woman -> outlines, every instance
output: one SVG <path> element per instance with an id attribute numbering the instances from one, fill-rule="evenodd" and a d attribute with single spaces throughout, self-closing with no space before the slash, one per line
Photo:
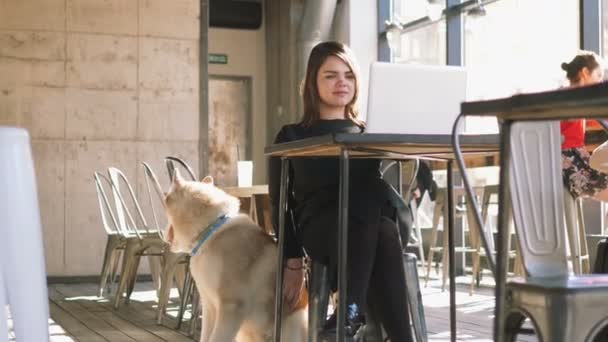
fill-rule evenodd
<path id="1" fill-rule="evenodd" d="M 563 121 L 559 124 L 562 137 L 562 167 L 564 183 L 574 197 L 584 196 L 603 201 L 608 201 L 608 175 L 592 168 L 589 164 L 590 155 L 585 147 L 585 131 L 586 121 L 581 119 Z M 603 78 L 603 69 L 601 65 L 599 56 L 592 52 L 582 51 L 568 63 L 562 63 L 562 68 L 565 72 L 571 87 L 579 87 L 600 83 Z"/>
<path id="2" fill-rule="evenodd" d="M 402 261 L 402 249 L 396 225 L 392 220 L 395 210 L 391 204 L 390 188 L 380 177 L 380 160 L 359 159 L 350 161 L 348 265 L 347 314 L 347 335 L 354 335 L 363 322 L 361 308 L 365 306 L 369 294 L 378 310 L 379 318 L 392 342 L 412 341 L 407 304 L 405 279 Z M 339 175 L 339 162 L 337 158 L 298 158 L 291 161 L 289 180 L 290 208 L 295 215 L 297 235 L 291 221 L 286 223 L 286 259 L 284 281 L 284 294 L 287 305 L 294 306 L 303 287 L 304 276 L 303 263 L 303 248 L 313 259 L 328 265 L 333 275 L 337 268 L 337 226 Z M 359 120 L 356 105 L 359 87 L 357 68 L 351 51 L 343 44 L 336 42 L 324 42 L 315 46 L 311 52 L 302 89 L 304 113 L 301 123 L 284 126 L 278 134 L 274 142 L 279 143 L 337 132 L 361 133 L 365 125 Z M 280 170 L 280 159 L 271 157 L 269 169 L 270 193 L 275 225 L 278 217 Z M 326 325 L 328 329 L 336 321 L 331 318 Z"/>

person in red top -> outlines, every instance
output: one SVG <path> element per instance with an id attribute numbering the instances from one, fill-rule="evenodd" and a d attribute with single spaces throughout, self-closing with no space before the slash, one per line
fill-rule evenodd
<path id="1" fill-rule="evenodd" d="M 585 146 L 585 133 L 586 121 L 581 119 L 561 121 L 560 128 L 562 139 L 562 171 L 564 183 L 574 197 L 589 197 L 597 200 L 608 201 L 608 175 L 592 168 L 589 164 L 590 155 Z M 595 84 L 603 81 L 603 70 L 599 56 L 589 51 L 581 51 L 568 63 L 562 63 L 562 68 L 566 73 L 571 87 L 577 87 Z"/>

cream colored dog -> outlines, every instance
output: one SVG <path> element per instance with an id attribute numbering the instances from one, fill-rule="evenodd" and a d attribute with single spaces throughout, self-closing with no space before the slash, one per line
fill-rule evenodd
<path id="1" fill-rule="evenodd" d="M 185 181 L 176 169 L 175 177 L 165 199 L 165 207 L 169 220 L 169 226 L 165 235 L 172 251 L 191 253 L 190 269 L 201 297 L 203 310 L 203 318 L 201 342 L 228 342 L 232 341 L 245 342 L 270 341 L 273 335 L 275 284 L 275 278 L 277 262 L 277 248 L 271 237 L 266 234 L 247 215 L 239 214 L 240 201 L 214 186 L 211 176 L 205 177 L 202 182 Z M 306 303 L 302 303 L 294 312 L 284 314 L 282 324 L 282 340 L 292 342 L 305 342 L 307 337 L 307 322 Z"/>

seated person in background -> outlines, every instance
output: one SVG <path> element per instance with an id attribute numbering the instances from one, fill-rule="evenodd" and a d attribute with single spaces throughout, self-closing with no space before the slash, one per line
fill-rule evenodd
<path id="1" fill-rule="evenodd" d="M 394 221 L 396 206 L 389 187 L 380 177 L 380 161 L 373 159 L 350 160 L 348 264 L 347 269 L 348 286 L 346 302 L 347 334 L 353 336 L 363 323 L 362 310 L 369 299 L 392 342 L 413 341 L 410 326 L 401 244 L 397 228 Z M 288 306 L 296 303 L 302 289 L 304 280 L 303 261 L 303 247 L 311 258 L 329 266 L 330 274 L 336 274 L 338 258 L 338 236 L 339 160 L 335 158 L 297 158 L 291 160 L 289 174 L 289 208 L 294 214 L 294 220 L 285 220 L 286 259 L 284 281 L 284 295 Z M 302 90 L 304 113 L 301 123 L 283 126 L 273 143 L 279 143 L 332 133 L 343 132 L 361 133 L 364 129 L 364 123 L 357 119 L 358 114 L 356 104 L 359 88 L 358 72 L 351 50 L 341 42 L 324 42 L 315 46 L 310 54 Z M 269 173 L 269 188 L 276 231 L 278 219 L 280 175 L 280 158 L 270 158 Z M 335 328 L 335 318 L 326 321 L 326 329 Z"/>
<path id="2" fill-rule="evenodd" d="M 431 201 L 435 201 L 437 194 L 438 188 L 437 184 L 434 179 L 432 171 L 430 167 L 426 161 L 420 159 L 419 164 L 419 169 L 416 178 L 417 185 L 414 191 L 414 197 L 416 201 L 416 205 L 419 206 L 426 191 L 428 193 Z"/>
<path id="3" fill-rule="evenodd" d="M 608 201 L 608 175 L 592 168 L 589 164 L 590 155 L 585 147 L 585 133 L 586 119 L 581 119 L 561 121 L 560 128 L 562 139 L 562 164 L 563 180 L 565 185 L 574 197 L 589 197 L 601 201 Z M 571 87 L 579 87 L 600 83 L 603 78 L 603 70 L 599 56 L 589 51 L 581 51 L 568 63 L 562 63 L 561 67 L 565 71 Z"/>

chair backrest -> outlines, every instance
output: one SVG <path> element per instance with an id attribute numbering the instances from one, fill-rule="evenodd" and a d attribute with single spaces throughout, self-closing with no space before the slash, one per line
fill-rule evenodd
<path id="1" fill-rule="evenodd" d="M 419 167 L 419 159 L 412 159 L 405 161 L 398 161 L 392 160 L 384 162 L 381 166 L 381 177 L 397 190 L 402 192 L 401 194 L 407 203 L 411 198 L 411 193 L 416 183 L 416 178 Z"/>
<path id="2" fill-rule="evenodd" d="M 178 157 L 172 156 L 167 156 L 166 158 L 165 156 L 165 161 L 170 181 L 172 181 L 173 177 L 174 169 L 178 166 L 185 170 L 188 175 L 190 176 L 191 180 L 195 181 L 198 179 L 197 178 L 193 170 L 185 161 Z"/>
<path id="3" fill-rule="evenodd" d="M 383 179 L 393 191 L 391 197 L 393 203 L 397 209 L 395 218 L 398 226 L 401 238 L 403 242 L 403 246 L 407 245 L 413 231 L 412 227 L 414 218 L 409 200 L 411 199 L 411 194 L 418 167 L 418 160 L 414 158 L 413 171 L 408 177 L 408 184 L 404 190 L 403 181 L 403 169 L 401 161 L 392 161 L 381 165 L 380 174 Z"/>
<path id="4" fill-rule="evenodd" d="M 149 228 L 138 201 L 131 185 L 122 171 L 114 167 L 110 167 L 108 170 L 110 180 L 112 184 L 112 191 L 114 198 L 118 221 L 119 226 L 123 232 L 127 232 L 131 234 L 135 234 L 138 238 L 142 238 L 142 233 L 150 233 L 158 231 L 153 231 Z M 137 212 L 138 223 L 134 218 L 121 191 L 121 185 L 124 185 L 128 191 L 130 202 Z"/>
<path id="5" fill-rule="evenodd" d="M 120 230 L 116 216 L 113 211 L 111 204 L 104 188 L 104 181 L 109 189 L 113 188 L 111 182 L 106 176 L 98 172 L 94 172 L 94 179 L 99 206 L 103 226 L 106 233 L 110 235 L 118 233 L 122 233 Z"/>
<path id="6" fill-rule="evenodd" d="M 149 164 L 145 162 L 142 162 L 143 170 L 144 168 L 146 188 L 148 194 L 149 204 L 151 209 L 154 222 L 154 227 L 159 233 L 162 238 L 163 232 L 163 225 L 161 225 L 161 218 L 164 218 L 163 222 L 166 223 L 167 220 L 164 212 L 157 212 L 157 208 L 164 208 L 164 193 L 158 179 Z"/>
<path id="7" fill-rule="evenodd" d="M 561 154 L 561 140 L 558 120 L 545 122 L 517 122 L 512 125 L 511 134 L 511 163 L 509 180 L 511 200 L 514 219 L 525 268 L 528 275 L 536 277 L 553 277 L 564 276 L 568 275 L 565 238 Z"/>
<path id="8" fill-rule="evenodd" d="M 409 202 L 413 200 L 412 192 L 417 184 L 417 175 L 419 171 L 420 167 L 420 163 L 419 159 L 414 159 L 407 162 L 402 171 L 403 176 L 402 185 L 403 185 L 402 190 L 402 195 L 407 202 Z"/>

